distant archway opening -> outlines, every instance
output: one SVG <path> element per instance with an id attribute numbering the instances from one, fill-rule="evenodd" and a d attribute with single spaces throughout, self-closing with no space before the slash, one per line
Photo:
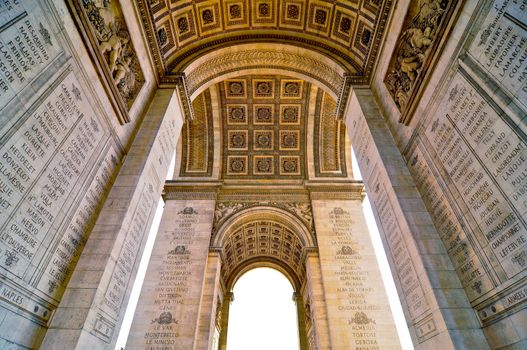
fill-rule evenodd
<path id="1" fill-rule="evenodd" d="M 229 318 L 229 330 L 227 340 L 227 350 L 234 350 L 250 349 L 257 350 L 271 349 L 280 350 L 295 350 L 300 349 L 299 342 L 299 332 L 296 305 L 294 295 L 295 290 L 289 279 L 281 272 L 274 268 L 264 267 L 257 267 L 245 272 L 236 280 L 232 291 L 234 298 L 230 305 Z"/>

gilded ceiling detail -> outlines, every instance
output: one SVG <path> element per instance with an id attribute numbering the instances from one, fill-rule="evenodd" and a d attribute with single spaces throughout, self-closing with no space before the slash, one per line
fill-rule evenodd
<path id="1" fill-rule="evenodd" d="M 289 43 L 301 47 L 313 49 L 335 59 L 343 67 L 353 75 L 356 83 L 367 83 L 392 0 L 366 0 L 344 1 L 309 0 L 224 0 L 196 1 L 141 0 L 139 6 L 146 32 L 155 55 L 154 59 L 161 77 L 182 70 L 197 57 L 212 49 L 247 42 L 274 42 Z"/>
<path id="2" fill-rule="evenodd" d="M 272 76 L 245 76 L 239 78 L 226 80 L 219 85 L 222 107 L 223 147 L 223 178 L 305 178 L 305 130 L 311 85 L 301 80 Z"/>

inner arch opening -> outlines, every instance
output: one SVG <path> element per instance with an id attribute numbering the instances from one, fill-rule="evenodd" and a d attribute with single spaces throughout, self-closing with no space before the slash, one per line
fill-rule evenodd
<path id="1" fill-rule="evenodd" d="M 234 299 L 230 306 L 229 317 L 229 329 L 227 339 L 227 350 L 266 350 L 270 349 L 279 350 L 299 350 L 299 333 L 296 307 L 293 296 L 294 288 L 288 278 L 282 273 L 274 268 L 264 267 L 257 267 L 246 272 L 236 281 L 233 289 Z"/>

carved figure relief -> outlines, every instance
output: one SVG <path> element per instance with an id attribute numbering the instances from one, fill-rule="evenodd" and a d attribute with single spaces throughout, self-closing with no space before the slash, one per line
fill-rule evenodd
<path id="1" fill-rule="evenodd" d="M 71 0 L 72 8 L 79 16 L 84 36 L 102 71 L 101 76 L 105 77 L 107 86 L 114 96 L 115 100 L 114 106 L 120 116 L 122 124 L 129 121 L 127 113 L 144 83 L 144 77 L 125 22 L 119 3 L 111 0 L 99 1 L 91 0 L 75 1 Z"/>
<path id="2" fill-rule="evenodd" d="M 222 315 L 222 304 L 218 297 L 217 301 L 215 319 L 215 325 L 218 330 L 221 331 Z"/>
<path id="3" fill-rule="evenodd" d="M 408 122 L 411 104 L 422 83 L 432 59 L 433 54 L 436 50 L 438 45 L 436 38 L 440 38 L 446 28 L 450 13 L 455 6 L 457 0 L 421 0 L 412 2 L 400 35 L 385 78 L 385 83 L 397 106 L 402 114 L 401 122 Z"/>

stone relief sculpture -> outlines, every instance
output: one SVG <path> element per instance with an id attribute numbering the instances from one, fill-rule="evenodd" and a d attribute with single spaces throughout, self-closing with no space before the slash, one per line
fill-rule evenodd
<path id="1" fill-rule="evenodd" d="M 222 304 L 218 297 L 218 299 L 217 300 L 215 318 L 215 325 L 218 330 L 221 331 L 222 315 Z"/>
<path id="2" fill-rule="evenodd" d="M 348 321 L 349 324 L 366 325 L 371 323 L 372 324 L 376 324 L 375 320 L 371 318 L 369 318 L 367 314 L 365 312 L 359 311 L 360 312 L 355 312 L 354 317 L 353 317 L 349 320 Z"/>
<path id="3" fill-rule="evenodd" d="M 103 74 L 107 81 L 108 87 L 115 96 L 118 110 L 123 123 L 129 121 L 127 113 L 144 83 L 144 77 L 123 16 L 118 1 L 106 0 L 70 0 L 71 8 L 79 16 L 83 31 L 93 54 L 99 63 Z"/>
<path id="4" fill-rule="evenodd" d="M 407 122 L 411 104 L 413 99 L 423 82 L 423 78 L 431 61 L 436 45 L 435 38 L 440 38 L 445 29 L 450 12 L 458 0 L 420 0 L 412 2 L 400 35 L 385 78 L 385 83 L 397 106 L 402 114 L 401 122 Z"/>
<path id="5" fill-rule="evenodd" d="M 270 202 L 265 204 L 267 205 L 279 208 L 285 210 L 298 217 L 310 231 L 312 233 L 314 233 L 314 227 L 312 211 L 310 203 L 288 202 Z M 242 202 L 220 202 L 216 205 L 214 218 L 213 233 L 215 233 L 220 226 L 232 215 L 242 210 L 247 208 L 261 205 L 260 203 Z"/>

